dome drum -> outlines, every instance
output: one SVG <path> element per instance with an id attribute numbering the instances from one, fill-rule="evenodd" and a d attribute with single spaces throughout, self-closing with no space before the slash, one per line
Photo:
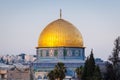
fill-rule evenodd
<path id="1" fill-rule="evenodd" d="M 60 59 L 68 59 L 66 60 L 73 59 L 77 59 L 84 60 L 85 55 L 84 54 L 84 48 L 40 48 L 38 49 L 37 50 L 37 54 L 39 59 L 57 59 L 55 58 Z"/>

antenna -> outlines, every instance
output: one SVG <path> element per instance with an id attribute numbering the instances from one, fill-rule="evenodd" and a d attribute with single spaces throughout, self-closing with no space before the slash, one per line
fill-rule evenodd
<path id="1" fill-rule="evenodd" d="M 62 17 L 62 10 L 60 8 L 60 20 Z"/>

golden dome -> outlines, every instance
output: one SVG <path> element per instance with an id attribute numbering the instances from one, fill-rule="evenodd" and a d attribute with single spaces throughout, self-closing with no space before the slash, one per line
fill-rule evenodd
<path id="1" fill-rule="evenodd" d="M 51 23 L 47 25 L 41 33 L 38 41 L 38 48 L 45 47 L 83 47 L 83 41 L 82 36 L 78 29 L 73 25 L 67 21 L 62 19 L 57 19 L 59 20 L 56 20 Z"/>

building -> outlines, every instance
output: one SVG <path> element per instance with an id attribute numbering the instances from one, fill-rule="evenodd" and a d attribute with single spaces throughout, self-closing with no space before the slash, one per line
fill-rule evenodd
<path id="1" fill-rule="evenodd" d="M 0 63 L 0 80 L 7 80 L 7 71 L 8 71 L 10 66 L 6 65 L 7 64 Z"/>
<path id="2" fill-rule="evenodd" d="M 85 59 L 85 49 L 83 41 L 82 35 L 78 29 L 71 23 L 61 18 L 61 12 L 60 15 L 60 19 L 58 19 L 48 24 L 41 33 L 38 40 L 38 46 L 36 48 L 37 58 L 32 64 L 35 74 L 35 78 L 38 79 L 45 79 L 49 71 L 53 70 L 54 66 L 59 62 L 60 62 L 64 63 L 67 68 L 67 72 L 66 76 L 71 77 L 75 77 L 75 69 L 80 66 L 83 65 L 84 65 Z"/>
<path id="3" fill-rule="evenodd" d="M 9 69 L 7 73 L 7 80 L 30 80 L 30 69 L 28 68 L 20 67 L 22 68 L 18 67 L 20 68 L 17 67 L 16 67 Z"/>
<path id="4" fill-rule="evenodd" d="M 27 66 L 20 64 L 8 65 L 1 63 L 0 64 L 0 80 L 30 80 L 31 76 L 30 78 L 31 75 L 30 68 L 31 67 Z"/>
<path id="5" fill-rule="evenodd" d="M 25 58 L 25 62 L 29 63 L 27 62 L 32 62 L 37 58 L 33 56 L 35 55 L 27 55 L 26 53 Z"/>

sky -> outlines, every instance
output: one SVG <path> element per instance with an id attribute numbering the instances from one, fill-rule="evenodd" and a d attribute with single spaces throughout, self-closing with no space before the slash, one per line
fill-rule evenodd
<path id="1" fill-rule="evenodd" d="M 84 42 L 85 50 L 85 55 L 87 56 L 89 55 L 92 48 L 93 48 L 93 52 L 95 57 L 98 58 L 102 58 L 103 60 L 107 60 L 109 56 L 112 52 L 114 45 L 114 41 L 119 35 L 120 37 L 120 0 L 0 0 L 0 55 L 5 55 L 7 54 L 12 55 L 12 54 L 16 55 L 21 53 L 30 54 L 36 54 L 36 50 L 35 47 L 37 47 L 38 39 L 41 32 L 49 23 L 57 19 L 59 19 L 59 10 L 62 9 L 62 18 L 70 22 L 77 27 L 82 34 Z"/>

